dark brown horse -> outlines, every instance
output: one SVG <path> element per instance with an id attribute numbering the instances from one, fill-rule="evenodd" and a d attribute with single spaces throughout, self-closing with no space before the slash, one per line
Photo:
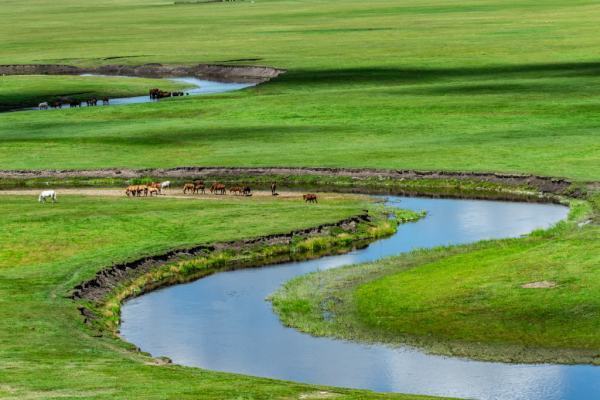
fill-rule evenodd
<path id="1" fill-rule="evenodd" d="M 312 194 L 308 193 L 310 194 L 304 194 L 303 197 L 304 201 L 308 203 L 318 203 L 317 195 L 316 194 Z"/>
<path id="2" fill-rule="evenodd" d="M 248 196 L 252 196 L 252 191 L 250 187 L 251 186 L 244 186 L 242 191 L 243 195 Z"/>
<path id="3" fill-rule="evenodd" d="M 194 193 L 200 193 L 205 194 L 205 186 L 204 182 L 200 181 L 195 181 L 194 184 Z"/>

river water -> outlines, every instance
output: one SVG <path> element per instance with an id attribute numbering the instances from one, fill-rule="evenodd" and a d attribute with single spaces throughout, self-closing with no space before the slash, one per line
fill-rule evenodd
<path id="1" fill-rule="evenodd" d="M 310 383 L 389 392 L 398 392 L 484 399 L 585 399 L 600 398 L 600 368 L 586 365 L 532 365 L 474 361 L 468 359 L 430 355 L 414 348 L 364 344 L 328 338 L 317 338 L 283 326 L 265 298 L 293 277 L 310 272 L 370 261 L 420 248 L 468 243 L 485 239 L 517 237 L 538 228 L 547 228 L 567 216 L 568 208 L 557 205 L 493 201 L 389 197 L 388 205 L 428 212 L 427 217 L 417 222 L 401 225 L 395 235 L 350 253 L 302 262 L 295 262 L 260 268 L 219 273 L 193 282 L 165 288 L 128 301 L 123 307 L 121 333 L 125 339 L 155 356 L 169 356 L 175 363 L 215 370 Z"/>

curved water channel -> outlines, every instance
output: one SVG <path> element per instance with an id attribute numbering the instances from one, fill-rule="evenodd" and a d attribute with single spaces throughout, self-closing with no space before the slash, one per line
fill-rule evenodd
<path id="1" fill-rule="evenodd" d="M 121 333 L 126 340 L 155 356 L 169 356 L 175 363 L 222 371 L 311 383 L 388 392 L 396 392 L 485 399 L 580 399 L 593 398 L 600 393 L 600 368 L 586 365 L 529 365 L 474 361 L 468 359 L 429 355 L 415 348 L 364 344 L 328 338 L 317 338 L 283 326 L 265 299 L 286 281 L 296 276 L 314 271 L 374 260 L 420 248 L 467 243 L 484 239 L 516 237 L 538 228 L 548 227 L 567 216 L 567 207 L 556 205 L 493 201 L 389 197 L 388 204 L 414 210 L 427 210 L 427 217 L 415 223 L 401 225 L 395 235 L 350 253 L 302 262 L 294 262 L 261 268 L 223 272 L 189 283 L 165 288 L 128 301 L 123 307 Z"/>
<path id="2" fill-rule="evenodd" d="M 193 77 L 183 77 L 179 78 L 164 78 L 169 80 L 186 84 L 189 88 L 182 90 L 191 96 L 196 95 L 202 95 L 222 93 L 243 89 L 251 86 L 255 86 L 257 83 L 242 83 L 222 82 L 200 79 Z M 145 103 L 160 101 L 151 99 L 147 94 L 142 96 L 138 96 L 118 98 L 110 98 L 110 105 L 121 105 Z M 39 107 L 30 108 L 15 110 L 16 111 L 39 110 Z M 101 77 L 106 75 L 84 74 L 80 76 L 92 76 Z M 112 78 L 118 77 L 129 78 L 134 78 L 127 76 L 109 76 Z M 69 104 L 65 104 L 62 108 L 70 108 Z M 86 107 L 85 103 L 82 103 L 81 107 Z M 53 109 L 43 110 L 44 111 L 50 111 Z"/>

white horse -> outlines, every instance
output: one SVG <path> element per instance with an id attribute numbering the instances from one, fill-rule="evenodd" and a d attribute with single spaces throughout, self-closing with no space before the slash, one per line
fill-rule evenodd
<path id="1" fill-rule="evenodd" d="M 46 110 L 50 107 L 49 106 L 48 102 L 41 102 L 43 103 L 39 103 L 38 107 L 40 110 L 44 109 L 42 110 Z"/>
<path id="2" fill-rule="evenodd" d="M 57 201 L 57 196 L 55 191 L 53 190 L 44 190 L 46 191 L 42 191 L 38 198 L 38 201 L 41 203 L 45 203 L 48 198 L 52 199 L 52 201 L 53 203 Z"/>
<path id="3" fill-rule="evenodd" d="M 165 181 L 161 183 L 160 186 L 161 192 L 164 189 L 170 188 L 171 182 L 169 181 Z"/>

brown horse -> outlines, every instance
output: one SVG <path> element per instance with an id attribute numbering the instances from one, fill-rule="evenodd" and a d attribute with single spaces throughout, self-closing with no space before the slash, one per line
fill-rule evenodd
<path id="1" fill-rule="evenodd" d="M 195 191 L 195 187 L 194 183 L 185 183 L 183 189 L 183 193 L 186 194 L 189 190 L 189 192 L 194 193 Z"/>
<path id="2" fill-rule="evenodd" d="M 303 197 L 304 201 L 308 203 L 318 203 L 317 195 L 316 194 L 312 194 L 308 193 L 310 194 L 304 194 Z"/>
<path id="3" fill-rule="evenodd" d="M 252 191 L 250 187 L 248 186 L 244 186 L 242 190 L 243 195 L 248 196 L 252 196 Z"/>
<path id="4" fill-rule="evenodd" d="M 241 195 L 243 190 L 242 188 L 238 186 L 234 186 L 229 189 L 229 193 L 231 194 L 235 193 L 237 195 Z"/>
<path id="5" fill-rule="evenodd" d="M 211 186 L 210 191 L 211 193 L 225 195 L 226 193 L 226 188 L 224 184 L 218 183 L 216 182 Z"/>
<path id="6" fill-rule="evenodd" d="M 158 188 L 154 187 L 148 187 L 148 193 L 151 198 L 154 193 L 157 197 L 160 193 L 160 192 Z"/>
<path id="7" fill-rule="evenodd" d="M 151 188 L 157 189 L 158 194 L 162 194 L 162 188 L 161 183 L 157 182 L 153 182 L 149 184 L 148 187 Z"/>
<path id="8" fill-rule="evenodd" d="M 148 187 L 145 185 L 131 185 L 129 186 L 128 186 L 125 192 L 125 193 L 128 197 L 131 195 L 135 197 L 140 197 L 143 193 L 146 197 L 148 194 Z"/>
<path id="9" fill-rule="evenodd" d="M 110 99 L 109 101 L 109 97 L 106 96 L 102 98 L 102 104 L 105 105 L 109 105 Z"/>
<path id="10" fill-rule="evenodd" d="M 194 183 L 194 193 L 200 193 L 205 194 L 205 186 L 204 182 L 200 181 Z"/>

